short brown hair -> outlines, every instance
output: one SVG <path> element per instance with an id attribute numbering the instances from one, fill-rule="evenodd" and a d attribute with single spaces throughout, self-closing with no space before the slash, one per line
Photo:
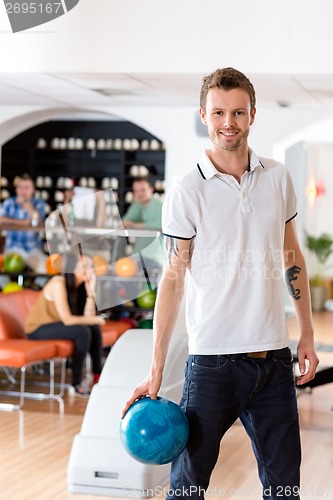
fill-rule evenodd
<path id="1" fill-rule="evenodd" d="M 33 178 L 28 173 L 24 173 L 20 175 L 15 177 L 13 182 L 13 186 L 16 187 L 19 182 L 22 181 L 30 181 L 33 185 L 33 186 L 35 185 L 34 182 Z"/>
<path id="2" fill-rule="evenodd" d="M 147 183 L 150 187 L 153 187 L 152 182 L 149 178 L 150 177 L 135 177 L 132 181 L 132 185 L 133 187 L 134 183 L 143 182 Z"/>
<path id="3" fill-rule="evenodd" d="M 205 112 L 208 91 L 213 88 L 219 88 L 225 90 L 230 90 L 236 88 L 241 88 L 249 93 L 251 105 L 251 112 L 255 107 L 256 103 L 255 90 L 250 80 L 241 72 L 231 67 L 219 68 L 212 73 L 204 77 L 200 95 L 200 106 Z"/>
<path id="4" fill-rule="evenodd" d="M 26 173 L 22 173 L 24 174 L 19 175 L 19 180 L 30 181 L 33 183 L 34 183 L 33 179 L 30 174 Z"/>

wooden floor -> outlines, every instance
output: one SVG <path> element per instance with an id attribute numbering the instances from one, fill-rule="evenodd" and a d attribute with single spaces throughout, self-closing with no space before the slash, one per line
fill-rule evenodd
<path id="1" fill-rule="evenodd" d="M 76 398 L 64 397 L 64 413 L 59 413 L 59 404 L 55 401 L 27 401 L 22 412 L 0 412 L 0 500 L 102 500 L 102 496 L 74 494 L 67 492 L 66 476 L 68 460 L 74 435 L 79 432 L 86 404 L 86 401 Z M 298 396 L 303 450 L 302 478 L 303 500 L 316 498 L 333 500 L 333 393 L 332 384 L 314 389 L 311 394 L 303 391 Z M 208 499 L 230 498 L 260 500 L 262 496 L 255 463 L 249 440 L 240 424 L 236 423 L 229 431 L 222 442 L 219 460 L 212 477 Z M 333 352 L 331 358 L 333 366 Z"/>
<path id="2" fill-rule="evenodd" d="M 19 412 L 0 412 L 0 500 L 100 500 L 104 497 L 67 493 L 66 470 L 73 437 L 80 431 L 83 414 L 84 401 L 65 401 L 65 412 L 61 416 L 54 406 L 46 402 L 29 402 L 29 408 Z M 312 394 L 302 393 L 299 397 L 299 407 L 302 432 L 303 454 L 302 483 L 305 494 L 303 498 L 318 498 L 331 500 L 333 496 L 333 413 L 331 409 L 333 405 L 333 392 L 330 386 L 315 389 Z M 260 500 L 261 492 L 256 469 L 256 465 L 249 441 L 241 425 L 236 423 L 229 431 L 222 442 L 220 458 L 212 476 L 210 498 L 216 499 L 225 497 L 227 492 L 234 498 Z"/>

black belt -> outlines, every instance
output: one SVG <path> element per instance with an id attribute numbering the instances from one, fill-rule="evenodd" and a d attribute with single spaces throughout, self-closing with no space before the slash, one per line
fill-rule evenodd
<path id="1" fill-rule="evenodd" d="M 236 356 L 244 356 L 249 358 L 258 359 L 291 359 L 292 357 L 291 351 L 289 347 L 285 347 L 277 350 L 273 350 L 263 351 L 254 352 L 242 353 L 236 354 Z"/>

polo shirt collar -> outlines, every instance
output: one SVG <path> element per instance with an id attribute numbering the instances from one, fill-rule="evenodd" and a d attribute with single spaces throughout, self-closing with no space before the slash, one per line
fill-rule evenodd
<path id="1" fill-rule="evenodd" d="M 210 179 L 216 176 L 221 176 L 221 172 L 219 172 L 209 158 L 207 153 L 208 152 L 204 151 L 201 156 L 199 163 L 197 165 L 199 171 L 203 179 Z M 260 161 L 255 153 L 249 148 L 250 160 L 249 167 L 249 171 L 253 171 L 259 166 L 264 167 Z"/>
<path id="2" fill-rule="evenodd" d="M 252 151 L 249 147 L 250 158 L 249 167 L 249 171 L 253 171 L 254 170 L 258 167 L 260 167 L 264 168 L 263 164 L 262 164 L 257 156 L 254 151 Z"/>

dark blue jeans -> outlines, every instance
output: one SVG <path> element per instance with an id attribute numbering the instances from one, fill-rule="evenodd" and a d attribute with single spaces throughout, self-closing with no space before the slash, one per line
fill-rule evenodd
<path id="1" fill-rule="evenodd" d="M 211 473 L 217 461 L 222 437 L 239 417 L 251 440 L 253 449 L 257 460 L 260 479 L 263 487 L 263 498 L 272 500 L 299 499 L 299 486 L 301 453 L 298 414 L 291 356 L 285 359 L 258 359 L 248 358 L 244 355 L 190 355 L 186 365 L 184 389 L 180 405 L 186 412 L 190 426 L 190 437 L 186 449 L 172 464 L 170 483 L 168 498 L 179 498 L 203 499 L 209 484 Z M 234 489 L 245 490 L 247 484 L 235 484 Z"/>

